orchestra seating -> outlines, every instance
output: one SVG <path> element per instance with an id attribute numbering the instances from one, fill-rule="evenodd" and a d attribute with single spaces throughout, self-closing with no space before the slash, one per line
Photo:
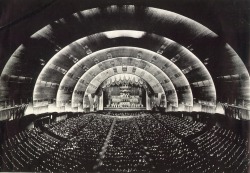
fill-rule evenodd
<path id="1" fill-rule="evenodd" d="M 224 172 L 247 173 L 250 162 L 248 145 L 248 140 L 231 130 L 220 127 L 186 119 L 169 114 L 164 114 L 148 112 L 140 112 L 125 116 L 118 114 L 113 114 L 109 116 L 99 113 L 79 114 L 61 121 L 49 124 L 45 124 L 44 128 L 36 127 L 32 129 L 22 131 L 16 135 L 2 142 L 0 149 L 0 171 L 8 171 L 57 172 L 84 172 L 88 171 L 103 172 L 167 172 L 220 173 Z"/>
<path id="2" fill-rule="evenodd" d="M 205 126 L 205 124 L 199 122 L 195 122 L 187 119 L 181 119 L 177 117 L 169 115 L 166 115 L 162 116 L 161 114 L 157 114 L 154 116 L 158 117 L 158 119 L 165 124 L 170 128 L 172 129 L 177 133 L 184 137 L 188 137 L 187 136 L 196 134 L 196 133 L 201 131 Z"/>
<path id="3" fill-rule="evenodd" d="M 45 125 L 49 130 L 50 131 L 55 134 L 60 136 L 63 137 L 67 138 L 68 136 L 73 135 L 70 133 L 72 133 L 76 130 L 80 128 L 90 121 L 93 117 L 90 113 L 89 115 L 83 116 L 79 116 L 64 120 L 65 121 L 61 121 L 58 123 L 52 123 L 48 125 Z"/>

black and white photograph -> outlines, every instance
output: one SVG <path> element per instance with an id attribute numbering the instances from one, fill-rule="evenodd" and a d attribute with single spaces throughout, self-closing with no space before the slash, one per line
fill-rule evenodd
<path id="1" fill-rule="evenodd" d="M 0 0 L 0 172 L 83 172 L 106 173 L 245 173 L 250 173 L 250 10 L 250 0 Z"/>

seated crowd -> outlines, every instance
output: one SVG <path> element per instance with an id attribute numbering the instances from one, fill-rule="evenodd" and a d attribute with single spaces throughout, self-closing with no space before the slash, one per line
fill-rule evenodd
<path id="1" fill-rule="evenodd" d="M 238 135 L 233 131 L 214 126 L 207 128 L 205 124 L 170 115 L 164 115 L 157 113 L 136 112 L 132 113 L 106 113 L 113 116 L 109 116 L 102 114 L 92 113 L 73 117 L 57 122 L 45 125 L 47 130 L 55 135 L 51 136 L 47 131 L 43 131 L 39 128 L 35 128 L 23 131 L 11 138 L 5 141 L 1 144 L 0 167 L 0 171 L 21 171 L 44 172 L 80 172 L 89 171 L 112 172 L 196 172 L 202 173 L 219 172 L 247 172 L 248 166 L 250 162 L 247 140 Z M 125 118 L 118 118 L 121 116 L 125 116 Z"/>
<path id="2" fill-rule="evenodd" d="M 198 147 L 199 149 L 200 150 L 215 159 L 224 164 L 227 169 L 233 172 L 247 172 L 248 167 L 245 166 L 250 163 L 249 156 L 247 149 L 248 145 L 246 140 L 242 139 L 241 138 L 241 137 L 235 134 L 231 131 L 227 130 L 217 127 L 214 126 L 214 127 L 200 136 L 192 140 Z"/>
<path id="3" fill-rule="evenodd" d="M 79 116 L 68 119 L 61 121 L 49 124 L 50 125 L 45 125 L 49 130 L 55 134 L 60 136 L 66 138 L 72 135 L 73 132 L 78 129 L 85 125 L 92 119 L 93 119 L 93 115 L 91 114 L 90 114 L 83 116 Z"/>
<path id="4" fill-rule="evenodd" d="M 6 141 L 1 145 L 2 151 L 0 161 L 1 165 L 0 170 L 3 171 L 33 171 L 33 169 L 30 169 L 30 165 L 36 164 L 38 160 L 46 153 L 55 149 L 59 142 L 59 140 L 41 132 L 40 129 L 34 128 L 31 130 L 26 130 L 21 132 L 10 139 Z"/>
<path id="5" fill-rule="evenodd" d="M 206 125 L 202 123 L 198 122 L 195 122 L 187 119 L 181 118 L 175 116 L 167 115 L 155 114 L 155 117 L 160 121 L 167 125 L 168 127 L 172 129 L 177 133 L 184 137 L 185 137 L 196 134 L 196 133 L 201 131 Z"/>
<path id="6" fill-rule="evenodd" d="M 68 139 L 68 141 L 64 143 L 53 151 L 53 154 L 50 153 L 45 157 L 40 160 L 42 164 L 37 166 L 36 171 L 48 172 L 55 171 L 71 171 L 69 172 L 92 170 L 96 162 L 97 157 L 98 157 L 109 130 L 112 123 L 112 119 L 102 118 L 101 116 L 94 119 L 83 128 L 78 130 L 78 131 L 75 135 Z"/>

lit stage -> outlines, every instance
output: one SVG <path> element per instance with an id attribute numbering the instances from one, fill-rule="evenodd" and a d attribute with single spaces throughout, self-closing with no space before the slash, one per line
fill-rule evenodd
<path id="1" fill-rule="evenodd" d="M 104 110 L 107 111 L 113 111 L 122 112 L 137 111 L 143 111 L 147 109 L 144 107 L 121 107 L 119 108 L 115 107 L 117 108 L 109 107 L 104 107 Z"/>

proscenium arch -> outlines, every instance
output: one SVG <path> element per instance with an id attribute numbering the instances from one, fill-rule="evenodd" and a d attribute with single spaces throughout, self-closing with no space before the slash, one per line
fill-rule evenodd
<path id="1" fill-rule="evenodd" d="M 114 76 L 120 74 L 128 74 L 136 76 L 142 79 L 151 87 L 154 92 L 155 93 L 159 93 L 164 94 L 164 90 L 162 86 L 158 80 L 150 73 L 145 70 L 138 67 L 136 67 L 136 71 L 134 73 L 133 70 L 134 66 L 129 65 L 125 65 L 125 66 L 116 66 L 117 72 L 114 72 L 113 67 L 106 69 L 100 73 L 91 80 L 87 86 L 85 94 L 94 94 L 97 90 L 100 85 L 107 79 L 112 76 Z M 123 70 L 124 67 L 128 70 L 124 71 Z"/>
<path id="2" fill-rule="evenodd" d="M 96 11 L 92 9 L 90 14 L 87 10 L 81 13 L 77 13 L 70 17 L 64 20 L 67 22 L 62 23 L 58 22 L 52 26 L 53 30 L 46 32 L 45 36 L 50 36 L 51 33 L 55 32 L 58 34 L 55 40 L 48 40 L 50 41 L 48 45 L 41 45 L 41 52 L 47 47 L 53 47 L 47 51 L 56 52 L 56 50 L 51 50 L 56 47 L 60 49 L 64 45 L 68 45 L 64 42 L 60 42 L 60 32 L 56 32 L 58 28 L 60 28 L 58 31 L 65 27 L 67 31 L 67 26 L 71 20 L 67 20 L 76 17 L 81 25 L 80 26 L 88 26 L 83 24 L 85 22 L 93 22 L 87 19 L 101 14 L 102 16 L 106 17 L 109 15 L 119 16 L 119 11 L 123 11 L 122 15 L 129 14 L 127 17 L 132 20 L 130 22 L 134 25 L 122 25 L 122 23 L 115 24 L 104 29 L 107 30 L 111 30 L 112 28 L 125 29 L 132 29 L 141 30 L 140 25 L 145 27 L 147 32 L 156 31 L 154 32 L 160 35 L 164 35 L 182 44 L 187 47 L 192 48 L 193 52 L 197 53 L 197 56 L 200 57 L 199 55 L 205 55 L 207 54 L 214 64 L 213 63 L 207 64 L 210 68 L 214 65 L 217 70 L 211 71 L 213 78 L 221 77 L 229 75 L 241 74 L 245 74 L 249 82 L 249 75 L 244 65 L 236 53 L 232 50 L 230 46 L 222 44 L 218 40 L 216 35 L 203 26 L 189 19 L 171 12 L 166 11 L 149 7 L 138 11 L 142 16 L 138 15 L 143 18 L 147 18 L 147 23 L 140 23 L 144 20 L 139 21 L 133 19 L 135 13 L 130 13 L 128 12 L 136 8 L 133 6 L 112 6 Z M 16 63 L 15 64 L 15 58 L 9 64 L 10 66 L 7 65 L 2 74 L 11 75 L 16 75 L 18 74 L 14 71 Z M 210 54 L 210 49 L 203 45 L 206 41 L 210 41 L 214 47 L 218 46 L 222 53 L 219 55 L 216 51 L 214 56 Z M 220 64 L 224 63 L 215 63 L 219 61 L 223 62 L 225 60 L 230 62 L 234 61 L 231 65 L 229 62 L 230 69 L 224 68 L 220 68 Z M 240 93 L 242 89 L 242 92 L 239 97 L 245 98 L 249 98 L 249 94 L 246 95 L 247 92 L 241 87 L 239 87 Z M 23 57 L 21 56 L 28 57 L 24 52 L 23 54 L 23 49 L 16 51 L 15 57 Z M 32 43 L 24 46 L 27 51 L 32 51 Z M 96 27 L 84 31 L 90 32 L 95 31 L 101 28 Z M 181 28 L 188 32 L 181 31 L 177 28 Z M 77 37 L 75 36 L 69 38 L 73 40 Z M 34 59 L 39 59 L 40 57 L 36 55 Z M 220 57 L 228 57 L 226 58 L 221 58 L 221 60 L 216 60 Z M 6 87 L 6 92 L 9 92 L 7 85 Z M 107 26 L 113 22 L 107 22 Z M 80 27 L 75 31 L 81 31 Z M 70 25 L 74 28 L 78 28 L 76 26 Z M 147 26 L 158 26 L 152 28 Z M 44 37 L 40 35 L 37 39 L 40 38 Z M 250 89 L 247 85 L 246 90 Z M 35 36 L 31 38 L 35 40 Z M 220 80 L 224 81 L 224 77 Z M 186 33 L 183 36 L 182 32 Z M 164 25 L 168 26 L 167 29 Z M 36 76 L 32 77 L 36 79 Z M 227 82 L 223 82 L 224 85 Z M 206 56 L 203 58 L 206 59 Z"/>
<path id="3" fill-rule="evenodd" d="M 91 93 L 94 94 L 99 94 L 100 96 L 100 92 L 104 89 L 116 84 L 122 84 L 127 85 L 125 84 L 139 85 L 145 89 L 148 93 L 149 95 L 153 95 L 155 94 L 153 91 L 152 87 L 144 80 L 140 77 L 134 74 L 130 74 L 126 73 L 128 70 L 126 72 L 122 70 L 125 67 L 123 66 L 119 66 L 118 68 L 122 67 L 122 69 L 121 69 L 123 73 L 118 73 L 106 79 L 105 80 L 101 79 L 103 81 L 96 90 L 95 88 L 93 93 L 86 90 L 85 94 Z M 98 77 L 98 82 L 100 82 L 100 77 Z M 127 66 L 126 68 L 130 68 L 130 67 L 135 68 L 131 66 L 129 67 Z M 91 87 L 90 84 L 89 86 Z M 119 69 L 118 71 L 120 71 Z"/>
<path id="4" fill-rule="evenodd" d="M 84 92 L 84 97 L 77 97 L 75 93 L 73 93 L 72 98 L 72 107 L 76 107 L 74 106 L 78 105 L 79 101 L 83 101 L 83 100 L 85 96 L 90 94 L 94 94 L 99 86 L 107 79 L 112 76 L 114 76 L 118 74 L 131 74 L 137 76 L 141 78 L 153 89 L 154 93 L 161 94 L 159 95 L 165 94 L 163 87 L 161 86 L 159 82 L 153 75 L 148 72 L 144 70 L 139 68 L 134 72 L 133 71 L 134 66 L 126 66 L 127 70 L 128 71 L 124 71 L 121 69 L 125 66 L 116 66 L 117 70 L 117 72 L 114 72 L 113 67 L 105 70 L 100 73 L 95 77 L 91 80 L 87 87 L 85 94 Z M 173 106 L 178 106 L 178 100 L 176 97 L 175 101 L 177 102 L 171 102 Z M 165 104 L 166 102 L 166 96 L 165 99 Z"/>
<path id="5" fill-rule="evenodd" d="M 156 88 L 154 87 L 159 87 L 163 88 L 163 86 L 167 87 L 175 91 L 169 94 L 166 94 L 166 98 L 174 105 L 178 106 L 178 98 L 174 88 L 173 84 L 169 82 L 164 85 L 160 84 L 161 81 L 158 81 L 162 78 L 158 78 L 154 76 L 149 72 L 152 70 L 144 70 L 140 65 L 138 66 L 134 66 L 129 63 L 125 61 L 123 64 L 125 68 L 129 66 L 134 67 L 135 72 L 133 72 L 139 76 L 143 74 L 142 73 L 146 75 L 142 78 L 154 89 Z M 103 66 L 106 66 L 103 70 L 99 69 L 98 70 L 99 64 L 97 64 L 91 68 L 88 72 L 92 71 L 94 73 L 95 71 L 95 75 L 89 75 L 88 73 L 84 73 L 80 79 L 79 79 L 74 88 L 73 94 L 75 97 L 72 97 L 72 102 L 77 95 L 74 94 L 80 91 L 85 91 L 86 93 L 86 90 L 89 84 L 92 84 L 88 81 L 92 81 L 95 78 L 101 75 L 98 74 L 103 74 L 102 71 L 109 69 L 113 70 L 113 73 L 115 73 L 113 69 L 123 65 L 116 61 L 116 66 L 114 63 L 114 66 L 110 65 L 110 62 L 114 60 L 112 59 L 104 61 L 106 65 L 103 64 Z M 62 95 L 58 94 L 56 99 L 60 101 L 59 96 L 64 97 L 64 102 L 66 97 L 66 103 L 70 98 L 70 94 Z M 188 99 L 184 97 L 182 102 L 192 105 L 192 98 Z M 167 78 L 167 77 L 163 72 L 162 76 L 163 80 Z M 152 81 L 148 80 L 147 76 L 149 76 L 150 77 Z M 191 91 L 187 91 L 187 95 L 189 96 L 190 92 Z M 117 57 L 119 58 L 114 58 L 115 61 L 120 58 L 122 57 Z M 153 90 L 158 94 L 159 90 Z M 126 59 L 130 58 L 132 59 L 131 57 L 126 57 L 122 59 L 128 58 Z M 138 62 L 140 61 L 134 58 L 133 58 L 133 60 L 137 60 Z M 83 97 L 80 95 L 78 95 L 78 97 Z M 163 89 L 165 94 L 166 90 Z M 119 73 L 119 72 L 120 71 L 116 72 Z M 133 74 L 132 71 L 131 74 Z"/>
<path id="6" fill-rule="evenodd" d="M 137 82 L 143 85 L 143 86 L 146 91 L 146 96 L 145 94 L 146 100 L 146 108 L 147 110 L 151 110 L 153 105 L 159 105 L 163 108 L 167 108 L 170 106 L 175 106 L 176 108 L 176 104 L 171 102 L 172 103 L 166 103 L 168 102 L 165 95 L 164 91 L 161 91 L 153 94 L 151 93 L 149 88 L 151 88 L 150 84 L 145 81 L 142 77 L 146 76 L 145 75 L 141 76 L 139 71 L 139 75 L 136 75 L 136 74 L 132 72 L 133 66 L 127 66 L 128 69 L 125 73 L 123 70 L 124 66 L 117 66 L 118 69 L 116 74 L 111 74 L 113 73 L 112 69 L 109 74 L 108 70 L 109 72 L 108 68 L 105 73 L 104 71 L 98 76 L 102 76 L 105 75 L 105 77 L 98 77 L 93 79 L 88 86 L 85 93 L 83 98 L 82 99 L 82 103 L 83 103 L 82 107 L 84 110 L 84 101 L 86 100 L 86 96 L 92 104 L 93 105 L 94 98 L 98 98 L 97 100 L 103 95 L 99 92 L 101 91 L 102 93 L 103 88 L 101 88 L 103 83 L 107 80 L 111 78 L 113 78 L 115 83 L 118 76 L 122 75 L 122 77 L 118 79 L 121 82 L 126 81 L 132 78 L 135 79 L 134 82 Z M 98 84 L 98 89 L 97 89 L 93 86 L 95 85 Z M 77 109 L 81 109 L 81 105 L 80 108 L 78 105 Z M 154 79 L 152 75 L 151 77 L 153 79 Z M 98 92 L 97 94 L 97 90 L 99 90 Z M 76 109 L 76 107 L 74 108 L 72 109 Z M 139 70 L 143 71 L 142 69 Z M 161 87 L 161 85 L 158 86 Z"/>

